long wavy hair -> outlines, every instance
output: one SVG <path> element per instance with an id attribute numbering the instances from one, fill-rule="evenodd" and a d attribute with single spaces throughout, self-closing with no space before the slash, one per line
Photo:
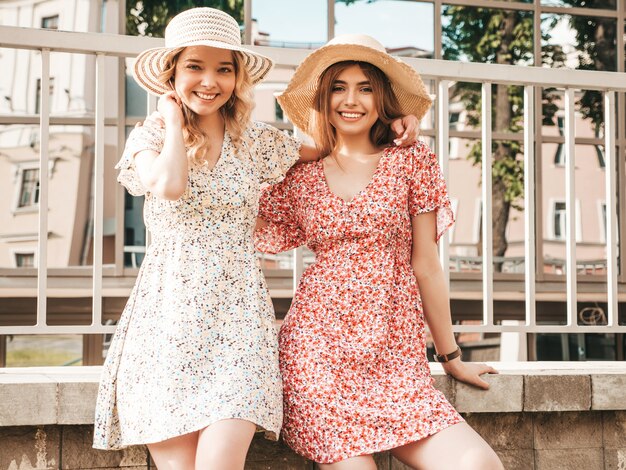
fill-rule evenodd
<path id="1" fill-rule="evenodd" d="M 236 150 L 240 151 L 244 131 L 248 127 L 254 106 L 253 93 L 253 85 L 244 64 L 243 56 L 237 51 L 232 52 L 235 71 L 235 86 L 231 98 L 219 109 Z M 183 134 L 185 145 L 189 148 L 192 158 L 199 163 L 205 161 L 205 156 L 209 148 L 209 138 L 200 126 L 200 117 L 183 103 L 182 107 L 184 118 Z M 176 65 L 181 53 L 186 48 L 179 48 L 170 52 L 166 58 L 164 68 L 159 77 L 159 81 L 166 86 L 173 88 Z"/>
<path id="2" fill-rule="evenodd" d="M 332 112 L 331 103 L 333 84 L 341 73 L 348 68 L 355 65 L 359 66 L 371 84 L 378 118 L 370 130 L 370 139 L 373 144 L 378 147 L 390 144 L 394 138 L 390 125 L 393 120 L 402 116 L 401 107 L 388 78 L 380 69 L 370 63 L 357 61 L 342 61 L 328 67 L 320 76 L 313 103 L 315 114 L 312 132 L 317 147 L 323 157 L 330 155 L 337 145 L 336 129 L 331 125 L 330 118 Z"/>

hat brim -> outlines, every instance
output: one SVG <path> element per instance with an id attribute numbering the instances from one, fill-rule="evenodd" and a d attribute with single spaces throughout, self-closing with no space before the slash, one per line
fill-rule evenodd
<path id="1" fill-rule="evenodd" d="M 310 54 L 305 59 L 298 67 L 284 92 L 277 97 L 278 101 L 286 115 L 294 125 L 309 135 L 313 133 L 312 124 L 314 115 L 313 104 L 320 76 L 327 68 L 336 63 L 344 61 L 356 61 L 369 63 L 380 69 L 389 79 L 393 90 L 400 105 L 403 115 L 415 115 L 420 120 L 432 105 L 432 100 L 419 74 L 410 66 L 404 62 L 386 53 L 367 46 L 352 44 L 333 44 L 324 46 Z"/>
<path id="2" fill-rule="evenodd" d="M 273 67 L 273 62 L 270 58 L 249 50 L 243 47 L 227 45 L 224 42 L 203 40 L 172 48 L 164 47 L 149 49 L 139 54 L 136 59 L 133 69 L 133 76 L 136 82 L 148 92 L 159 96 L 170 91 L 169 87 L 157 80 L 164 68 L 166 58 L 170 52 L 181 47 L 200 46 L 204 46 L 240 52 L 244 59 L 244 64 L 253 85 L 263 80 Z"/>

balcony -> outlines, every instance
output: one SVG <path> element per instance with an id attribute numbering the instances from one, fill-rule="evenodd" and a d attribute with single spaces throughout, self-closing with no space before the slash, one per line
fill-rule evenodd
<path id="1" fill-rule="evenodd" d="M 626 232 L 626 187 L 616 182 L 626 180 L 625 74 L 464 63 L 410 58 L 405 60 L 421 72 L 437 99 L 432 112 L 424 119 L 422 135 L 437 151 L 453 197 L 463 205 L 462 175 L 478 172 L 472 195 L 479 202 L 473 239 L 461 232 L 461 211 L 455 233 L 441 239 L 441 262 L 449 279 L 455 332 L 481 342 L 487 335 L 503 335 L 507 345 L 532 343 L 541 334 L 575 335 L 596 334 L 613 335 L 618 343 L 626 331 L 626 249 L 617 236 Z M 8 335 L 83 335 L 83 365 L 101 364 L 106 335 L 111 334 L 134 282 L 145 244 L 126 243 L 134 205 L 114 179 L 112 167 L 124 145 L 126 131 L 143 116 L 126 112 L 138 98 L 125 72 L 131 58 L 144 49 L 161 45 L 158 39 L 0 27 L 1 47 L 27 55 L 39 64 L 39 113 L 0 113 L 0 137 L 15 143 L 0 146 L 0 174 L 10 174 L 6 182 L 26 181 L 27 163 L 34 158 L 40 181 L 22 202 L 4 207 L 0 226 L 0 249 L 13 254 L 25 267 L 11 267 L 9 261 L 0 263 L 0 358 L 4 361 Z M 490 378 L 492 390 L 484 395 L 448 379 L 434 366 L 437 384 L 475 427 L 481 429 L 511 468 L 621 468 L 626 464 L 626 440 L 618 431 L 626 421 L 622 396 L 625 372 L 621 363 L 498 363 L 504 374 Z M 98 367 L 0 370 L 0 468 L 55 468 L 63 460 L 65 468 L 151 468 L 143 448 L 105 455 L 89 449 L 89 433 Z M 505 256 L 493 256 L 492 142 L 504 140 L 519 142 L 523 150 L 523 206 L 514 222 L 517 231 Z M 602 186 L 600 193 L 604 205 L 603 236 L 592 242 L 579 241 L 579 227 L 586 213 L 577 209 L 577 197 L 590 189 L 588 180 L 580 177 L 580 145 L 603 146 L 603 168 L 593 173 Z M 279 257 L 261 257 L 279 316 L 285 313 L 298 278 L 313 257 L 303 248 Z M 492 104 L 493 85 L 518 86 L 524 89 L 524 122 L 521 134 L 504 134 L 492 131 Z M 456 104 L 449 94 L 458 81 L 481 84 L 483 127 L 465 130 L 450 125 Z M 55 94 L 44 92 L 59 85 L 50 72 L 68 56 L 79 57 L 85 83 L 82 98 L 68 94 L 66 113 L 51 112 Z M 603 96 L 605 115 L 603 137 L 581 136 L 575 102 L 579 90 L 598 90 Z M 312 468 L 283 447 L 255 439 L 251 468 L 270 468 L 271 462 L 284 462 L 284 468 Z M 563 123 L 563 135 L 543 135 L 540 89 L 559 88 Z M 255 47 L 278 63 L 269 82 L 282 87 L 308 50 Z M 482 141 L 482 167 L 471 170 L 451 154 L 450 139 Z M 562 146 L 565 165 L 555 166 L 563 181 L 545 180 L 545 145 Z M 258 118 L 273 121 L 273 88 L 258 88 Z M 563 186 L 563 205 L 546 206 L 543 195 L 558 184 Z M 510 352 L 501 349 L 496 359 L 519 360 L 522 345 Z M 381 455 L 380 468 L 399 468 L 388 455 Z M 12 250 L 16 246 L 34 245 L 33 254 Z M 146 98 L 145 112 L 155 109 L 155 99 Z M 62 198 L 72 191 L 81 198 Z M 592 307 L 603 314 L 586 315 Z M 290 129 L 289 123 L 278 122 L 281 128 Z M 73 237 L 82 241 L 62 244 Z M 25 149 L 31 157 L 21 159 Z"/>

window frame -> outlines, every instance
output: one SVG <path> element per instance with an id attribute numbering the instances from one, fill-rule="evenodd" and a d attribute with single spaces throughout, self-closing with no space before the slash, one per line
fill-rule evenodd
<path id="1" fill-rule="evenodd" d="M 13 208 L 12 212 L 15 214 L 18 213 L 26 213 L 37 212 L 39 209 L 39 197 L 37 198 L 37 202 L 26 206 L 20 206 L 24 180 L 24 172 L 30 170 L 38 170 L 38 185 L 40 188 L 41 174 L 39 162 L 34 162 L 27 162 L 18 164 L 16 171 L 16 182 L 14 195 Z"/>

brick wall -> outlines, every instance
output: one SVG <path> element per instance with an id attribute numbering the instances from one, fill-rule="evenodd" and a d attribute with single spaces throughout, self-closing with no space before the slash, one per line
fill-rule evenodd
<path id="1" fill-rule="evenodd" d="M 626 470 L 626 367 L 618 363 L 602 364 L 546 365 L 496 364 L 503 374 L 488 377 L 491 387 L 487 393 L 458 383 L 442 374 L 440 367 L 432 366 L 437 386 L 462 413 L 466 419 L 490 444 L 500 456 L 507 470 Z M 24 369 L 20 370 L 0 369 L 0 470 L 63 469 L 71 470 L 104 469 L 155 469 L 144 446 L 135 447 L 116 452 L 97 451 L 91 448 L 93 413 L 99 368 L 65 368 L 52 370 Z M 254 439 L 248 457 L 246 468 L 252 470 L 312 470 L 314 465 L 294 453 L 283 444 L 266 441 L 260 433 Z M 379 470 L 404 470 L 408 468 L 385 452 L 376 456 Z"/>

